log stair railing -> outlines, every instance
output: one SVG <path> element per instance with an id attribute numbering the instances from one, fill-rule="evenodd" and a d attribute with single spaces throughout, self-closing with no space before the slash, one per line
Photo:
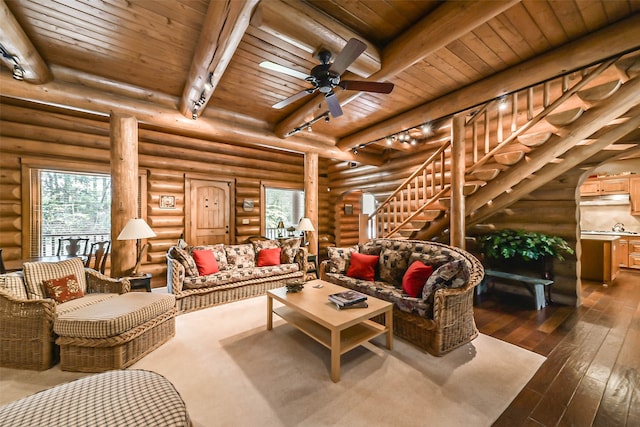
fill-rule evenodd
<path id="1" fill-rule="evenodd" d="M 593 142 L 585 141 L 593 132 L 587 122 L 595 119 L 588 113 L 588 109 L 598 106 L 598 116 L 610 118 L 598 120 L 600 128 L 609 127 L 624 111 L 614 106 L 621 102 L 615 100 L 617 92 L 640 72 L 640 55 L 622 58 L 616 57 L 579 72 L 581 77 L 571 86 L 569 74 L 529 87 L 476 108 L 466 125 L 466 134 L 470 140 L 471 152 L 467 154 L 468 165 L 465 170 L 465 186 L 467 225 L 477 224 L 483 219 L 552 179 L 579 159 L 596 153 Z M 449 139 L 409 176 L 376 210 L 368 219 L 380 237 L 434 238 L 448 227 L 448 199 L 450 187 L 449 175 L 444 166 L 450 164 L 450 143 Z M 610 140 L 614 144 L 622 132 L 631 132 L 632 124 L 622 128 L 614 128 L 599 137 L 599 146 Z M 620 78 L 600 83 L 597 79 L 614 65 Z M 553 148 L 563 140 L 572 140 L 562 144 L 563 151 Z M 528 190 L 514 191 L 510 182 Z M 575 138 L 576 129 L 586 135 L 582 138 Z M 633 95 L 625 95 L 626 103 L 633 102 Z M 546 168 L 541 178 L 537 178 L 541 168 Z M 511 106 L 510 114 L 503 108 L 506 104 Z M 599 80 L 608 79 L 610 72 Z"/>

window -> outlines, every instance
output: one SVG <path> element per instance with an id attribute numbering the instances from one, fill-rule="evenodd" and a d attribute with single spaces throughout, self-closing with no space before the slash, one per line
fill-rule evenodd
<path id="1" fill-rule="evenodd" d="M 294 235 L 299 235 L 299 232 L 291 232 L 286 229 L 292 226 L 295 227 L 304 215 L 305 201 L 305 196 L 304 191 L 296 189 L 292 189 L 268 187 L 264 187 L 264 192 L 265 208 L 264 212 L 265 236 L 272 238 L 289 236 Z M 284 226 L 284 230 L 278 230 L 278 224 L 282 221 Z"/>
<path id="2" fill-rule="evenodd" d="M 31 254 L 39 256 L 56 255 L 59 238 L 90 238 L 90 243 L 110 239 L 111 231 L 111 179 L 109 175 L 105 174 L 59 171 L 43 169 L 31 169 L 33 185 L 32 189 L 31 224 Z"/>

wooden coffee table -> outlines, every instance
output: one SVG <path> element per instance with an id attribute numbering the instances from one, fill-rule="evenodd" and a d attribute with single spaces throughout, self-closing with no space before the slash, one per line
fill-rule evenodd
<path id="1" fill-rule="evenodd" d="M 375 337 L 386 333 L 386 348 L 392 350 L 393 329 L 392 310 L 393 304 L 373 297 L 368 296 L 368 308 L 357 308 L 342 310 L 337 309 L 335 305 L 328 301 L 328 295 L 346 290 L 346 288 L 320 280 L 313 280 L 305 283 L 303 291 L 295 293 L 288 293 L 286 287 L 279 288 L 267 291 L 267 329 L 271 330 L 273 326 L 273 312 L 318 342 L 331 350 L 331 379 L 335 382 L 340 381 L 340 355 L 370 340 Z M 369 319 L 384 313 L 385 317 L 385 325 L 381 325 Z M 284 306 L 273 308 L 273 299 L 281 302 Z M 323 287 L 313 287 L 319 284 Z"/>

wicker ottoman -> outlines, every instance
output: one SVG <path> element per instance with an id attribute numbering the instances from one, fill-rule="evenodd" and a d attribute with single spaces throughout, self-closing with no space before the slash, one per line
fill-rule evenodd
<path id="1" fill-rule="evenodd" d="M 0 407 L 0 425 L 16 427 L 47 426 L 52 427 L 63 426 L 190 426 L 190 419 L 184 402 L 175 387 L 163 376 L 154 372 L 141 370 L 116 370 L 83 378 L 48 389 Z"/>
<path id="2" fill-rule="evenodd" d="M 60 347 L 60 365 L 62 370 L 86 372 L 98 372 L 128 367 L 161 345 L 175 335 L 175 297 L 169 294 L 147 293 L 135 293 L 123 294 L 107 300 L 60 315 L 54 322 L 54 331 L 58 336 L 56 342 Z"/>

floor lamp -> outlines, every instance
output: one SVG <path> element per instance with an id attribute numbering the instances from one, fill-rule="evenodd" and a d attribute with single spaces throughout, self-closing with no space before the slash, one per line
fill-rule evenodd
<path id="1" fill-rule="evenodd" d="M 137 257 L 136 264 L 131 273 L 132 276 L 143 275 L 138 272 L 143 259 L 150 245 L 148 242 L 141 246 L 141 239 L 150 238 L 157 236 L 144 220 L 144 219 L 139 218 L 129 220 L 117 238 L 117 240 L 136 240 L 136 251 Z"/>

